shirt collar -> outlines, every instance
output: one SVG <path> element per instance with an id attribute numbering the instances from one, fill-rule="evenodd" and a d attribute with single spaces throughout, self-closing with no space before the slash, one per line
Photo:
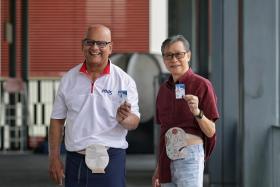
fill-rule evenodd
<path id="1" fill-rule="evenodd" d="M 109 60 L 106 66 L 101 74 L 101 77 L 103 75 L 110 74 L 110 63 L 111 63 Z M 86 62 L 84 61 L 79 71 L 81 73 L 85 73 L 83 74 L 89 75 L 88 70 L 87 72 Z"/>
<path id="2" fill-rule="evenodd" d="M 171 74 L 167 82 L 167 86 L 170 88 L 175 88 L 175 84 L 187 82 L 185 81 L 187 80 L 194 74 L 192 69 L 190 68 L 182 75 L 184 76 L 180 77 L 178 81 L 174 82 L 172 75 Z"/>

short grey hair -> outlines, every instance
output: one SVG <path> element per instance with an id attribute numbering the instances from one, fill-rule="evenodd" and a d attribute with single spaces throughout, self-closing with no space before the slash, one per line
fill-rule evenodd
<path id="1" fill-rule="evenodd" d="M 163 41 L 161 48 L 161 52 L 163 56 L 164 54 L 164 52 L 165 48 L 174 43 L 180 41 L 182 42 L 184 46 L 186 51 L 189 52 L 190 50 L 190 45 L 188 40 L 182 35 L 175 35 L 173 36 L 172 36 Z"/>

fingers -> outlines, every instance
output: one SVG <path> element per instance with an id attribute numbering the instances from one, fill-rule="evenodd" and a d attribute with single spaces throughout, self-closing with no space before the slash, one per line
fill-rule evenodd
<path id="1" fill-rule="evenodd" d="M 160 187 L 159 180 L 160 179 L 156 179 L 155 182 L 155 187 Z"/>
<path id="2" fill-rule="evenodd" d="M 199 111 L 198 107 L 199 101 L 198 97 L 194 95 L 192 95 L 188 94 L 184 96 L 184 98 L 188 105 L 191 112 L 196 115 L 197 111 Z"/>
<path id="3" fill-rule="evenodd" d="M 62 185 L 63 185 L 63 181 L 65 177 L 64 173 L 64 169 L 63 165 L 60 160 L 56 159 L 57 160 L 50 160 L 49 171 L 50 178 L 57 184 Z"/>
<path id="4" fill-rule="evenodd" d="M 198 106 L 199 101 L 197 96 L 193 95 L 185 95 L 184 98 L 187 102 L 189 106 L 195 107 L 199 107 Z"/>
<path id="5" fill-rule="evenodd" d="M 183 96 L 186 101 L 197 100 L 198 102 L 198 97 L 194 95 L 188 94 Z"/>
<path id="6" fill-rule="evenodd" d="M 52 179 L 56 184 L 63 185 L 63 180 L 65 177 L 63 172 L 54 172 L 56 173 L 52 173 L 51 176 Z"/>
<path id="7" fill-rule="evenodd" d="M 63 185 L 63 181 L 65 177 L 64 173 L 62 173 L 61 177 L 59 179 L 59 185 L 63 186 L 61 185 Z"/>
<path id="8" fill-rule="evenodd" d="M 131 109 L 131 104 L 130 104 L 126 102 L 123 104 L 119 106 L 121 107 L 119 107 L 117 112 L 121 115 L 124 116 L 126 116 L 130 113 Z"/>
<path id="9" fill-rule="evenodd" d="M 152 183 L 152 187 L 160 187 L 159 179 L 157 178 L 153 178 Z"/>
<path id="10" fill-rule="evenodd" d="M 125 101 L 123 105 L 123 107 L 130 111 L 131 107 L 131 104 L 126 101 Z"/>
<path id="11" fill-rule="evenodd" d="M 62 171 L 52 172 L 50 174 L 51 179 L 57 184 L 59 185 L 63 185 L 63 181 L 65 177 L 63 170 Z"/>
<path id="12" fill-rule="evenodd" d="M 126 101 L 124 103 L 120 105 L 120 106 L 117 110 L 117 120 L 120 122 L 124 120 L 124 119 L 128 117 L 131 111 L 131 104 Z"/>

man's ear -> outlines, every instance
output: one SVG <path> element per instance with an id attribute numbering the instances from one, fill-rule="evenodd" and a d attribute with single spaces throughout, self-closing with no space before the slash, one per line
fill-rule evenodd
<path id="1" fill-rule="evenodd" d="M 187 62 L 190 68 L 191 66 L 191 51 L 188 51 L 186 55 L 187 55 Z"/>
<path id="2" fill-rule="evenodd" d="M 188 51 L 187 54 L 190 61 L 191 58 L 191 51 Z"/>
<path id="3" fill-rule="evenodd" d="M 112 41 L 109 45 L 110 53 L 111 55 L 112 53 L 113 43 Z"/>

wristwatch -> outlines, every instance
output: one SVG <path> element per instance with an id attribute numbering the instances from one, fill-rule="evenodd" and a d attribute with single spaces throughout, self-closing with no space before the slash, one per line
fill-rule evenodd
<path id="1" fill-rule="evenodd" d="M 203 118 L 203 114 L 204 115 L 202 110 L 201 109 L 198 115 L 195 115 L 195 118 L 200 119 L 201 119 Z"/>

